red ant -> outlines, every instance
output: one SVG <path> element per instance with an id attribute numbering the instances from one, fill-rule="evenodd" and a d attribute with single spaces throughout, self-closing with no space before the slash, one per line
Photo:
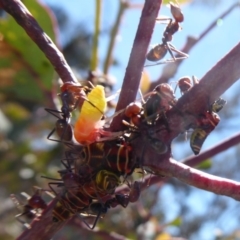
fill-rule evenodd
<path id="1" fill-rule="evenodd" d="M 60 111 L 58 110 L 45 108 L 45 110 L 54 116 L 59 119 L 56 122 L 55 128 L 51 131 L 47 137 L 47 139 L 58 142 L 64 142 L 70 146 L 69 142 L 72 141 L 73 135 L 73 130 L 70 124 L 70 120 L 72 111 L 79 107 L 80 110 L 82 106 L 84 102 L 84 101 L 88 101 L 86 94 L 90 92 L 93 88 L 93 86 L 90 88 L 86 86 L 81 86 L 80 84 L 76 84 L 71 82 L 66 82 L 59 88 L 61 89 L 61 93 L 59 94 L 62 102 L 62 106 Z M 56 130 L 58 136 L 59 136 L 60 140 L 58 140 L 50 138 L 53 134 Z"/>
<path id="2" fill-rule="evenodd" d="M 176 92 L 177 86 L 178 86 L 182 95 L 189 91 L 193 86 L 199 83 L 199 80 L 196 78 L 198 77 L 192 76 L 192 81 L 191 78 L 189 76 L 185 76 L 181 78 L 177 81 L 177 84 L 175 88 L 174 93 Z"/>
<path id="3" fill-rule="evenodd" d="M 23 196 L 27 198 L 27 203 L 25 204 L 21 204 L 13 193 L 10 196 L 12 200 L 15 204 L 18 207 L 22 206 L 23 210 L 22 213 L 19 214 L 15 216 L 17 220 L 23 224 L 28 228 L 30 228 L 29 224 L 28 224 L 20 218 L 24 215 L 27 219 L 32 220 L 36 217 L 39 217 L 41 213 L 47 206 L 47 205 L 43 199 L 42 200 L 41 193 L 42 189 L 36 189 L 35 193 L 31 196 L 24 192 L 21 193 Z"/>
<path id="4" fill-rule="evenodd" d="M 170 42 L 172 39 L 174 34 L 181 29 L 180 22 L 183 22 L 184 18 L 184 15 L 183 15 L 179 6 L 171 2 L 170 3 L 170 7 L 172 15 L 175 21 L 174 22 L 172 18 L 158 18 L 155 20 L 159 21 L 163 21 L 168 20 L 169 22 L 163 34 L 162 43 L 158 44 L 149 51 L 146 56 L 147 60 L 155 62 L 160 60 L 164 58 L 167 53 L 168 52 L 169 52 L 172 58 L 171 60 L 167 60 L 163 62 L 159 62 L 155 64 L 147 65 L 144 67 L 152 66 L 169 62 L 175 62 L 173 61 L 184 59 L 188 57 L 188 55 L 176 49 Z M 172 53 L 174 52 L 180 55 L 179 57 L 175 57 Z"/>
<path id="5" fill-rule="evenodd" d="M 145 119 L 146 119 L 149 124 L 153 124 L 159 117 L 159 115 L 163 115 L 165 119 L 165 112 L 169 110 L 176 104 L 176 100 L 173 89 L 170 85 L 166 83 L 162 83 L 155 87 L 153 91 L 150 94 L 150 95 L 143 106 Z"/>

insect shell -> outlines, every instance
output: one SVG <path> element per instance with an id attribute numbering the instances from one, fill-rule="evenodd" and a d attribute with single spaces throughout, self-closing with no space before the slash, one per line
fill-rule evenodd
<path id="1" fill-rule="evenodd" d="M 192 76 L 192 81 L 191 78 L 189 76 L 185 76 L 179 79 L 175 88 L 174 92 L 176 92 L 177 86 L 178 86 L 182 95 L 189 91 L 193 86 L 199 83 L 199 81 L 196 76 Z"/>
<path id="2" fill-rule="evenodd" d="M 101 170 L 97 173 L 96 178 L 96 186 L 98 190 L 108 193 L 106 194 L 110 194 L 114 193 L 116 187 L 120 184 L 120 180 L 118 176 L 118 175 L 113 172 L 105 170 Z"/>
<path id="3" fill-rule="evenodd" d="M 126 117 L 130 118 L 130 127 L 133 123 L 134 126 L 138 126 L 139 125 L 141 120 L 142 104 L 139 102 L 132 102 L 134 103 L 130 103 L 126 108 L 124 113 Z"/>
<path id="4" fill-rule="evenodd" d="M 74 193 L 70 191 L 63 192 L 59 197 L 59 199 L 54 208 L 52 212 L 53 220 L 53 222 L 65 221 L 67 220 L 75 214 L 80 213 L 87 207 L 89 206 L 92 200 L 92 199 L 84 194 L 79 190 L 80 191 L 75 191 Z"/>
<path id="5" fill-rule="evenodd" d="M 214 112 L 210 113 L 211 112 L 206 112 L 200 119 L 200 123 L 199 125 L 193 132 L 190 139 L 190 144 L 191 148 L 195 155 L 199 154 L 199 153 L 204 142 L 207 137 L 215 128 L 218 124 L 220 120 L 220 117 L 215 113 Z"/>
<path id="6" fill-rule="evenodd" d="M 104 142 L 96 142 L 91 144 L 84 146 L 77 156 L 74 160 L 74 173 L 84 178 L 86 178 L 92 175 L 96 174 L 96 172 L 103 168 L 104 160 Z"/>
<path id="7" fill-rule="evenodd" d="M 58 200 L 52 212 L 54 222 L 63 221 L 67 220 L 73 215 L 77 213 L 81 213 L 81 211 L 88 207 L 92 200 L 92 199 L 83 192 L 82 185 L 83 185 L 85 181 L 77 175 L 67 170 L 66 171 L 66 172 L 61 171 L 61 175 L 62 179 L 59 180 L 54 182 L 51 182 L 48 184 L 50 188 L 55 194 L 57 197 L 58 195 Z M 60 193 L 58 193 L 53 189 L 53 185 L 57 186 L 58 188 L 61 187 Z"/>
<path id="8" fill-rule="evenodd" d="M 56 222 L 68 220 L 72 215 L 79 213 L 87 207 L 88 207 L 92 200 L 89 196 L 84 193 L 83 189 L 83 185 L 87 179 L 81 177 L 73 172 L 71 167 L 65 164 L 66 169 L 58 171 L 61 177 L 60 179 L 56 179 L 48 178 L 54 181 L 48 183 L 50 189 L 54 193 L 58 200 L 52 212 L 52 218 L 53 222 Z M 53 186 L 57 186 L 58 190 L 57 192 Z"/>
<path id="9" fill-rule="evenodd" d="M 35 193 L 31 196 L 25 193 L 20 193 L 27 198 L 27 203 L 25 204 L 21 204 L 13 193 L 12 195 L 11 193 L 10 197 L 17 207 L 21 207 L 22 205 L 22 213 L 19 214 L 15 216 L 18 221 L 22 223 L 27 227 L 29 228 L 30 226 L 21 219 L 22 216 L 25 216 L 28 220 L 32 220 L 36 217 L 40 216 L 41 212 L 45 209 L 46 209 L 47 205 L 41 196 L 41 189 L 36 189 Z"/>
<path id="10" fill-rule="evenodd" d="M 173 89 L 170 85 L 166 83 L 162 83 L 156 87 L 150 95 L 146 102 L 143 106 L 144 115 L 148 123 L 151 123 L 157 119 L 159 114 L 164 113 L 169 110 L 176 104 L 176 100 Z"/>
<path id="11" fill-rule="evenodd" d="M 178 82 L 176 86 L 177 87 L 178 86 L 182 95 L 184 94 L 191 89 L 192 85 L 192 83 L 190 77 L 186 76 L 181 78 L 178 80 Z M 176 87 L 175 90 L 174 92 L 176 91 Z"/>
<path id="12" fill-rule="evenodd" d="M 106 154 L 105 156 L 107 163 L 107 167 L 117 174 L 122 175 L 128 175 L 132 173 L 135 167 L 135 163 L 133 159 L 132 150 L 132 148 L 130 144 L 126 143 L 120 144 L 113 144 L 105 145 L 104 149 Z"/>
<path id="13" fill-rule="evenodd" d="M 223 100 L 225 99 L 220 98 L 216 100 L 211 106 L 210 110 L 216 113 L 218 113 L 224 106 L 227 102 L 228 101 Z"/>
<path id="14" fill-rule="evenodd" d="M 65 221 L 75 214 L 88 214 L 90 209 L 91 202 L 98 200 L 106 195 L 114 193 L 115 189 L 120 183 L 119 177 L 115 173 L 105 170 L 100 170 L 94 175 L 89 176 L 86 180 L 79 177 L 75 173 L 66 172 L 65 175 L 61 172 L 64 181 L 62 184 L 62 191 L 58 196 L 59 200 L 54 208 L 52 213 L 54 222 Z M 61 183 L 57 182 L 56 185 L 61 186 Z M 99 214 L 104 213 L 101 208 Z M 88 227 L 91 228 L 87 223 L 83 220 Z M 54 191 L 51 185 L 50 188 Z"/>
<path id="15" fill-rule="evenodd" d="M 164 58 L 168 51 L 168 49 L 166 45 L 167 44 L 161 43 L 163 44 L 158 44 L 152 47 L 147 54 L 146 57 L 147 60 L 155 62 L 160 60 Z"/>

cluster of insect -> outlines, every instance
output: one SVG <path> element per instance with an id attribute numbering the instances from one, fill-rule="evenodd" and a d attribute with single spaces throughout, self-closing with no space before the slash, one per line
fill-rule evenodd
<path id="1" fill-rule="evenodd" d="M 145 67 L 158 65 L 185 59 L 185 58 L 189 58 L 187 54 L 179 50 L 173 45 L 170 43 L 175 33 L 182 29 L 180 23 L 184 21 L 184 16 L 180 8 L 177 4 L 170 2 L 170 8 L 173 18 L 163 17 L 157 18 L 157 21 L 168 21 L 167 26 L 164 31 L 162 39 L 162 43 L 155 45 L 147 54 L 146 59 L 149 61 L 156 62 L 158 63 L 147 65 Z M 191 126 L 194 130 L 191 135 L 190 144 L 192 150 L 196 155 L 199 154 L 201 148 L 204 142 L 207 137 L 215 128 L 219 124 L 220 118 L 217 113 L 221 110 L 226 103 L 226 101 L 220 98 L 210 106 L 208 111 L 198 116 L 197 123 L 193 126 Z M 156 87 L 151 95 L 150 100 L 145 105 L 145 114 L 155 116 L 153 111 L 157 110 L 160 111 L 155 105 L 155 104 L 159 106 L 159 99 L 163 99 L 163 94 L 169 97 L 166 105 L 160 107 L 165 110 L 169 110 L 169 107 L 173 107 L 176 103 L 176 99 L 174 93 L 176 90 L 173 92 L 170 86 L 166 87 L 164 90 L 162 85 Z M 197 78 L 193 76 L 191 81 L 190 77 L 183 77 L 178 81 L 177 85 L 180 89 L 182 95 L 191 89 L 193 85 L 198 83 Z M 163 60 L 168 51 L 172 58 L 167 60 Z M 174 56 L 173 52 L 178 55 Z M 160 96 L 158 100 L 158 95 Z"/>
<path id="2" fill-rule="evenodd" d="M 220 117 L 217 113 L 223 108 L 226 103 L 225 99 L 219 98 L 213 103 L 209 105 L 209 109 L 205 112 L 198 115 L 196 119 L 196 123 L 190 127 L 194 130 L 193 131 L 190 138 L 190 146 L 192 150 L 195 155 L 199 154 L 199 153 L 204 142 L 209 134 L 213 131 L 220 121 Z M 189 91 L 193 86 L 193 85 L 198 84 L 198 80 L 194 75 L 191 82 L 191 78 L 186 76 L 179 79 L 178 84 L 179 87 L 182 95 Z"/>
<path id="3" fill-rule="evenodd" d="M 157 139 L 149 129 L 159 121 L 163 122 L 163 128 L 169 131 L 167 112 L 176 106 L 177 101 L 172 85 L 165 83 L 160 84 L 140 102 L 131 103 L 120 112 L 126 117 L 123 123 L 127 130 L 115 133 L 107 130 L 105 126 L 108 120 L 105 115 L 108 103 L 103 86 L 90 84 L 85 86 L 71 82 L 64 82 L 60 89 L 61 110 L 46 109 L 46 111 L 56 117 L 56 126 L 49 134 L 47 138 L 53 141 L 59 142 L 66 147 L 65 158 L 61 160 L 64 169 L 58 171 L 59 178 L 44 177 L 50 180 L 48 191 L 58 200 L 52 211 L 52 222 L 59 222 L 66 221 L 75 215 L 79 216 L 89 229 L 93 229 L 99 219 L 106 213 L 109 208 L 113 208 L 119 205 L 125 207 L 131 202 L 137 201 L 141 192 L 141 181 L 133 181 L 131 177 L 135 170 L 139 169 L 144 173 L 141 159 L 136 158 L 131 144 L 134 139 L 140 135 L 159 154 L 164 154 L 170 149 L 164 142 Z M 168 51 L 171 55 L 174 62 L 189 56 L 176 49 L 170 42 L 174 33 L 181 28 L 179 24 L 183 21 L 183 14 L 178 6 L 170 3 L 171 10 L 174 20 L 167 18 L 168 24 L 163 34 L 162 43 L 157 45 L 147 54 L 146 58 L 151 61 L 158 61 L 163 59 Z M 219 99 L 210 106 L 208 111 L 198 116 L 196 125 L 192 126 L 193 130 L 190 141 L 191 147 L 194 153 L 198 154 L 206 138 L 216 126 L 220 119 L 218 113 L 226 103 L 223 99 Z M 30 218 L 39 217 L 46 206 L 41 196 L 44 191 L 37 188 L 33 196 L 25 195 L 28 203 L 23 206 L 24 211 L 16 217 L 23 223 L 22 216 Z M 188 92 L 198 82 L 196 78 L 182 77 L 177 84 L 182 95 Z M 127 187 L 127 192 L 121 193 L 116 193 L 116 188 L 124 183 Z M 16 205 L 21 205 L 15 196 L 11 196 Z M 173 56 L 173 52 L 178 53 L 177 57 Z"/>
<path id="4" fill-rule="evenodd" d="M 23 212 L 16 217 L 22 223 L 21 217 L 39 217 L 46 205 L 41 197 L 42 193 L 50 192 L 53 196 L 57 198 L 57 202 L 52 211 L 52 222 L 66 221 L 76 214 L 81 218 L 88 228 L 93 229 L 97 223 L 98 219 L 106 213 L 108 209 L 119 205 L 126 207 L 130 202 L 134 202 L 138 200 L 140 193 L 140 182 L 129 180 L 128 178 L 137 166 L 137 163 L 133 156 L 132 147 L 126 132 L 121 132 L 113 133 L 104 129 L 104 125 L 107 121 L 104 114 L 107 109 L 107 100 L 103 86 L 99 85 L 93 86 L 89 81 L 89 86 L 83 86 L 77 83 L 67 82 L 61 86 L 60 98 L 62 106 L 60 110 L 50 109 L 45 110 L 57 118 L 55 127 L 49 134 L 47 138 L 50 140 L 62 143 L 66 146 L 65 158 L 61 160 L 64 169 L 58 171 L 59 178 L 44 177 L 51 181 L 48 183 L 49 189 L 40 191 L 38 188 L 33 196 L 27 196 L 27 204 L 23 205 Z M 124 193 L 115 194 L 115 189 L 121 184 L 125 184 L 127 189 Z M 17 206 L 21 205 L 14 194 L 11 197 Z"/>

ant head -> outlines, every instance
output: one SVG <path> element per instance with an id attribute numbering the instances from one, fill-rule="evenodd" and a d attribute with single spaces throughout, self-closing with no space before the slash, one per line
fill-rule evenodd
<path id="1" fill-rule="evenodd" d="M 178 82 L 178 87 L 179 85 L 180 90 L 182 93 L 186 93 L 192 86 L 192 83 L 190 77 L 186 76 L 181 78 L 180 78 Z"/>
<path id="2" fill-rule="evenodd" d="M 160 97 L 164 98 L 171 99 L 175 98 L 174 93 L 174 91 L 170 85 L 166 83 L 161 83 L 163 84 L 158 84 L 160 85 L 156 86 L 154 90 L 160 95 Z"/>
<path id="3" fill-rule="evenodd" d="M 176 22 L 183 22 L 184 18 L 184 16 L 182 12 L 181 11 L 180 7 L 178 5 L 171 2 L 170 3 L 170 7 L 172 15 L 174 18 Z"/>

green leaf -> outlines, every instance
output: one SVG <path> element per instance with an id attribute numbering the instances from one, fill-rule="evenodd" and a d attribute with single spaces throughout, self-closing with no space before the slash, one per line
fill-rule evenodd
<path id="1" fill-rule="evenodd" d="M 37 46 L 26 33 L 22 27 L 17 24 L 13 17 L 7 16 L 8 17 L 0 20 L 0 38 L 1 36 L 0 47 L 1 53 L 3 52 L 0 57 L 0 80 L 1 78 L 0 90 L 19 98 L 30 99 L 36 101 L 40 101 L 44 99 L 42 91 L 51 89 L 52 81 L 54 74 L 54 70 L 52 66 L 41 50 Z M 43 29 L 54 42 L 55 38 L 54 26 L 50 15 L 46 8 L 39 4 L 39 2 L 30 0 L 25 0 L 24 3 Z"/>
<path id="2" fill-rule="evenodd" d="M 210 159 L 208 159 L 204 161 L 197 165 L 196 168 L 205 170 L 211 168 L 212 166 L 212 160 Z"/>
<path id="3" fill-rule="evenodd" d="M 162 3 L 162 4 L 166 5 L 170 3 L 171 2 L 172 2 L 179 5 L 186 3 L 189 3 L 193 0 L 176 0 L 178 1 L 170 0 L 163 0 Z"/>
<path id="4" fill-rule="evenodd" d="M 14 121 L 22 121 L 28 119 L 30 116 L 30 112 L 25 108 L 21 105 L 17 103 L 11 102 L 6 102 L 2 107 L 2 108 L 4 112 L 8 118 Z"/>
<path id="5" fill-rule="evenodd" d="M 177 227 L 181 225 L 182 221 L 181 217 L 178 217 L 176 218 L 172 221 L 167 224 L 167 225 L 176 226 L 177 226 Z"/>

